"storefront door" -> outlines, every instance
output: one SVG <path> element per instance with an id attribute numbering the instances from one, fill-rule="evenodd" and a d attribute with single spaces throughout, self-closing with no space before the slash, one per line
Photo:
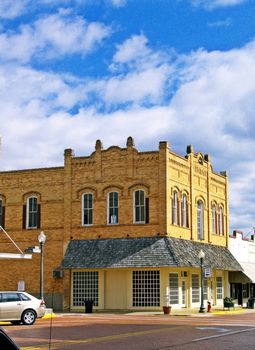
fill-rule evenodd
<path id="1" fill-rule="evenodd" d="M 181 303 L 181 307 L 187 307 L 187 295 L 186 280 L 182 279 L 181 280 L 181 301 L 180 299 Z"/>

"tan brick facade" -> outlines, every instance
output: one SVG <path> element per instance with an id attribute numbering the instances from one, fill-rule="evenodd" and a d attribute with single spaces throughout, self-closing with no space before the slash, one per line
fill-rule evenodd
<path id="1" fill-rule="evenodd" d="M 190 145 L 187 149 L 187 154 L 184 158 L 171 151 L 167 142 L 160 142 L 158 151 L 140 152 L 135 149 L 132 138 L 128 138 L 126 149 L 114 146 L 104 150 L 100 140 L 96 142 L 95 151 L 88 157 L 75 157 L 71 149 L 65 150 L 63 167 L 0 172 L 0 200 L 5 210 L 4 227 L 22 250 L 38 244 L 37 236 L 42 229 L 47 237 L 44 253 L 45 266 L 44 271 L 45 279 L 44 284 L 46 296 L 49 300 L 52 293 L 57 296 L 65 295 L 67 305 L 70 292 L 70 274 L 67 270 L 63 279 L 53 279 L 52 274 L 53 270 L 60 265 L 66 248 L 70 240 L 115 238 L 119 237 L 168 236 L 198 241 L 197 226 L 197 205 L 199 200 L 203 205 L 203 227 L 204 237 L 203 242 L 217 245 L 228 246 L 228 180 L 226 174 L 217 174 L 213 172 L 209 156 L 201 153 L 194 153 Z M 39 294 L 39 254 L 34 254 L 32 260 L 0 260 L 1 275 L 0 289 L 17 289 L 17 282 L 24 279 L 27 292 Z M 30 196 L 36 197 L 40 208 L 40 227 L 31 229 L 23 228 L 23 207 Z M 134 223 L 134 191 L 143 190 L 147 199 L 148 223 L 138 224 Z M 117 192 L 119 196 L 119 224 L 107 224 L 107 197 L 109 192 Z M 93 223 L 87 226 L 82 225 L 82 196 L 85 192 L 93 195 Z M 220 207 L 222 211 L 222 234 L 212 232 L 212 205 L 216 208 L 217 227 Z M 1 231 L 0 240 L 0 252 L 16 252 L 15 248 Z M 187 228 L 182 226 L 182 202 L 184 193 L 187 199 Z M 177 193 L 177 222 L 173 225 L 173 202 L 174 192 Z"/>

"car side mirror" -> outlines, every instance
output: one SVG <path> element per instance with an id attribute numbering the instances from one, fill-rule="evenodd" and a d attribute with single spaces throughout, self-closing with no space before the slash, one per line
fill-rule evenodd
<path id="1" fill-rule="evenodd" d="M 20 349 L 14 342 L 5 332 L 1 327 L 0 329 L 0 348 L 6 350 L 20 350 Z"/>

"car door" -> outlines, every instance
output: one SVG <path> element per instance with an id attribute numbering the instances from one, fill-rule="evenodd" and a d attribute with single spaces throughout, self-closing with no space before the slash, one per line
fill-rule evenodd
<path id="1" fill-rule="evenodd" d="M 13 292 L 2 292 L 1 295 L 1 319 L 4 320 L 15 320 L 20 319 L 20 318 L 22 311 L 23 306 L 22 305 L 22 301 L 20 300 L 19 293 Z"/>

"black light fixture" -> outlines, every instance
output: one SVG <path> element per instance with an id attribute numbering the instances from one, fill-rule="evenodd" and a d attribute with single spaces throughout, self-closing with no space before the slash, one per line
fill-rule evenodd
<path id="1" fill-rule="evenodd" d="M 44 290 L 43 279 L 44 275 L 43 270 L 43 261 L 44 245 L 46 240 L 46 236 L 42 230 L 38 236 L 38 240 L 40 245 L 40 299 L 44 300 Z"/>
<path id="2" fill-rule="evenodd" d="M 204 313 L 205 311 L 204 303 L 204 299 L 203 282 L 203 261 L 205 257 L 205 254 L 203 250 L 201 249 L 199 252 L 198 256 L 200 260 L 201 276 L 201 302 L 200 306 L 199 313 Z"/>

